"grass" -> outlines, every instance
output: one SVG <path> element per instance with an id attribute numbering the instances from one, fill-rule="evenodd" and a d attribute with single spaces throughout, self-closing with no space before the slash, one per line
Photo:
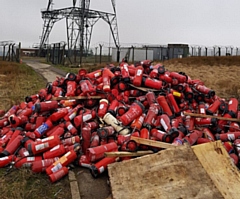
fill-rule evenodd
<path id="1" fill-rule="evenodd" d="M 240 68 L 240 56 L 225 56 L 227 57 L 221 56 L 223 57 L 191 57 L 180 59 L 174 59 L 163 62 L 165 68 L 171 71 L 180 72 L 184 72 L 192 79 L 199 79 L 203 81 L 206 86 L 214 90 L 218 96 L 222 98 L 229 99 L 230 97 L 234 97 L 240 100 L 240 88 L 239 84 Z"/>
<path id="2" fill-rule="evenodd" d="M 1 199 L 29 199 L 33 198 L 50 199 L 56 198 L 61 199 L 66 199 L 71 198 L 70 187 L 68 177 L 65 177 L 58 182 L 52 184 L 48 178 L 47 174 L 36 174 L 32 173 L 30 169 L 14 169 L 5 176 L 7 168 L 0 168 L 0 191 Z M 13 62 L 0 61 L 0 98 L 1 102 L 0 105 L 0 109 L 7 111 L 10 107 L 24 101 L 26 96 L 36 94 L 41 88 L 45 88 L 47 82 L 42 76 L 38 74 L 28 66 L 24 64 L 20 64 Z"/>
<path id="3" fill-rule="evenodd" d="M 67 199 L 71 198 L 68 178 L 67 176 L 63 178 L 59 181 L 53 184 L 51 184 L 46 174 L 41 174 L 32 173 L 32 171 L 27 169 L 21 169 L 13 170 L 7 174 L 5 169 L 0 169 L 0 187 L 1 199 L 31 199 L 35 198 L 48 199 L 54 198 L 55 199 Z"/>
<path id="4" fill-rule="evenodd" d="M 0 61 L 0 98 L 1 102 L 0 105 L 0 109 L 7 111 L 11 106 L 19 103 L 23 101 L 25 101 L 24 100 L 26 96 L 36 94 L 41 88 L 45 88 L 47 81 L 40 75 L 35 72 L 28 66 L 24 64 L 19 64 L 14 62 Z"/>

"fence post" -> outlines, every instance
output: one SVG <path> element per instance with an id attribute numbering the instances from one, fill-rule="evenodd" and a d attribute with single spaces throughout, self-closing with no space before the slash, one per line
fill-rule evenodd
<path id="1" fill-rule="evenodd" d="M 101 65 L 102 57 L 102 50 L 103 44 L 99 44 L 100 48 L 100 63 Z"/>
<path id="2" fill-rule="evenodd" d="M 148 52 L 148 48 L 149 47 L 145 46 L 146 50 L 146 60 L 148 59 L 147 52 Z"/>
<path id="3" fill-rule="evenodd" d="M 134 55 L 135 57 L 134 52 L 134 46 L 132 46 L 132 61 L 134 64 Z"/>
<path id="4" fill-rule="evenodd" d="M 117 45 L 116 48 L 117 46 L 117 62 L 121 61 L 120 60 L 120 46 Z"/>
<path id="5" fill-rule="evenodd" d="M 18 57 L 17 55 L 18 62 L 21 62 L 21 42 L 19 42 L 18 49 Z"/>
<path id="6" fill-rule="evenodd" d="M 207 56 L 207 50 L 208 50 L 206 46 L 205 48 L 205 56 Z"/>

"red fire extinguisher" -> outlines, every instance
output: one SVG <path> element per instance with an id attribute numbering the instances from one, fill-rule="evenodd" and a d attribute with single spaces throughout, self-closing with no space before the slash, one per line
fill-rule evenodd
<path id="1" fill-rule="evenodd" d="M 68 96 L 66 97 L 71 96 L 75 96 L 76 94 L 77 83 L 74 81 L 67 81 L 66 85 L 67 83 L 67 87 L 66 91 L 67 89 L 65 96 Z"/>
<path id="2" fill-rule="evenodd" d="M 56 122 L 61 119 L 66 115 L 68 114 L 69 110 L 70 107 L 66 107 L 68 108 L 63 108 L 57 109 L 59 110 L 50 115 L 49 119 L 53 122 Z"/>
<path id="3" fill-rule="evenodd" d="M 56 161 L 60 159 L 57 157 L 48 159 L 41 160 L 37 160 L 33 162 L 32 163 L 31 169 L 34 173 L 38 173 L 45 172 L 46 168 L 53 164 Z"/>
<path id="4" fill-rule="evenodd" d="M 49 178 L 52 183 L 53 183 L 59 180 L 68 174 L 68 170 L 69 171 L 67 167 L 64 166 L 62 167 L 58 170 L 55 172 L 51 174 L 49 174 Z"/>
<path id="5" fill-rule="evenodd" d="M 110 142 L 112 143 L 106 143 L 108 144 L 98 146 L 93 148 L 88 148 L 86 152 L 86 155 L 88 159 L 90 162 L 94 162 L 103 158 L 104 157 L 104 153 L 107 152 L 117 151 L 118 149 L 118 147 L 116 143 L 114 142 Z"/>
<path id="6" fill-rule="evenodd" d="M 33 162 L 37 161 L 42 160 L 42 157 L 40 156 L 35 156 L 33 157 L 22 157 L 24 158 L 20 157 L 17 157 L 15 161 L 14 166 L 17 168 L 22 168 L 20 167 L 27 168 L 31 168 Z"/>
<path id="7" fill-rule="evenodd" d="M 62 167 L 66 166 L 72 162 L 77 158 L 77 155 L 75 151 L 73 150 L 70 151 L 66 153 L 56 161 L 50 166 L 46 169 L 47 176 L 48 175 L 49 175 L 56 172 L 62 168 Z"/>
<path id="8" fill-rule="evenodd" d="M 170 117 L 174 116 L 173 115 L 173 114 L 167 102 L 165 97 L 161 95 L 160 95 L 157 97 L 157 101 L 160 106 L 163 110 L 164 114 L 165 113 Z"/>
<path id="9" fill-rule="evenodd" d="M 8 155 L 10 156 L 0 157 L 0 168 L 2 168 L 10 164 L 10 163 L 15 161 L 16 157 L 17 156 L 12 155 Z"/>
<path id="10" fill-rule="evenodd" d="M 38 138 L 42 137 L 45 133 L 53 127 L 53 125 L 50 119 L 46 119 L 48 120 L 45 122 L 36 129 L 35 129 L 34 133 L 37 138 Z"/>
<path id="11" fill-rule="evenodd" d="M 36 103 L 33 108 L 34 112 L 38 113 L 48 111 L 55 109 L 57 109 L 59 105 L 58 101 L 46 101 L 44 102 Z"/>
<path id="12" fill-rule="evenodd" d="M 90 146 L 91 138 L 91 128 L 88 126 L 84 126 L 81 131 L 82 139 L 82 150 L 85 155 L 86 153 L 87 148 L 91 147 Z"/>
<path id="13" fill-rule="evenodd" d="M 144 70 L 142 66 L 137 66 L 135 70 L 135 75 L 133 81 L 133 85 L 137 86 L 141 86 L 142 82 L 143 74 L 143 70 Z"/>
<path id="14" fill-rule="evenodd" d="M 23 141 L 23 137 L 22 135 L 18 135 L 10 144 L 9 142 L 3 152 L 0 153 L 0 157 L 2 157 L 12 155 L 14 154 L 21 144 L 22 139 Z"/>
<path id="15" fill-rule="evenodd" d="M 55 146 L 49 150 L 43 153 L 43 157 L 44 159 L 48 159 L 62 156 L 65 152 L 66 151 L 64 146 L 63 144 L 59 144 Z"/>
<path id="16" fill-rule="evenodd" d="M 95 118 L 96 116 L 96 111 L 94 110 L 86 110 L 85 112 L 75 117 L 74 120 L 75 127 L 77 128 L 83 123 Z"/>
<path id="17" fill-rule="evenodd" d="M 129 123 L 133 122 L 133 120 L 139 117 L 140 116 L 141 116 L 145 109 L 142 103 L 141 102 L 136 100 L 134 103 L 132 103 L 129 109 L 124 115 L 120 116 L 120 120 L 123 124 L 123 125 L 127 126 Z"/>
<path id="18" fill-rule="evenodd" d="M 51 136 L 40 140 L 34 141 L 36 142 L 30 143 L 28 144 L 27 148 L 29 152 L 29 153 L 34 155 L 39 154 L 43 152 L 47 151 L 52 148 L 58 145 L 59 143 L 60 145 L 60 140 L 59 136 Z"/>
<path id="19" fill-rule="evenodd" d="M 108 165 L 115 162 L 117 158 L 115 157 L 106 157 L 96 163 L 92 165 L 91 164 L 90 171 L 91 173 L 94 178 L 96 178 L 102 173 L 106 170 Z"/>
<path id="20" fill-rule="evenodd" d="M 80 137 L 78 136 L 74 136 L 72 137 L 66 138 L 62 140 L 61 141 L 64 146 L 69 145 L 67 146 L 72 145 L 76 143 L 80 143 Z"/>
<path id="21" fill-rule="evenodd" d="M 101 118 L 103 118 L 106 113 L 108 109 L 109 103 L 107 99 L 101 99 L 99 102 L 98 112 L 98 116 Z"/>

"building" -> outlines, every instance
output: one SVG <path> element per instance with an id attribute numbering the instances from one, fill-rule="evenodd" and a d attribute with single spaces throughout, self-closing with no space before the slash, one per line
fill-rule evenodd
<path id="1" fill-rule="evenodd" d="M 128 47 L 124 47 L 120 49 L 120 59 L 126 58 L 129 61 L 133 62 L 140 61 L 145 59 L 156 60 L 165 60 L 169 59 L 187 57 L 189 54 L 189 48 L 188 44 L 168 44 L 167 46 L 165 45 L 147 45 L 140 47 L 133 47 L 135 46 Z M 115 61 L 117 60 L 117 49 L 113 47 L 112 54 L 112 60 Z"/>

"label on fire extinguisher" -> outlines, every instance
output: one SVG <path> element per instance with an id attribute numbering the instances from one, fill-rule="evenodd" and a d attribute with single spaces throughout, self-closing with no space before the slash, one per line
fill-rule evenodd
<path id="1" fill-rule="evenodd" d="M 50 136 L 41 140 L 43 142 L 48 141 L 54 139 L 54 136 Z"/>
<path id="2" fill-rule="evenodd" d="M 235 139 L 235 135 L 233 134 L 228 134 L 227 136 L 229 141 L 234 141 Z"/>
<path id="3" fill-rule="evenodd" d="M 58 145 L 49 150 L 52 151 L 56 150 L 60 148 L 60 145 Z"/>
<path id="4" fill-rule="evenodd" d="M 99 109 L 103 109 L 104 108 L 104 104 L 100 104 Z"/>
<path id="5" fill-rule="evenodd" d="M 204 108 L 200 108 L 200 113 L 203 114 L 205 113 L 205 109 Z"/>
<path id="6" fill-rule="evenodd" d="M 36 151 L 38 151 L 49 147 L 49 143 L 47 142 L 45 143 L 43 143 L 35 146 Z"/>
<path id="7" fill-rule="evenodd" d="M 142 74 L 142 70 L 138 69 L 137 72 L 137 74 L 135 75 L 140 76 Z"/>
<path id="8" fill-rule="evenodd" d="M 50 127 L 45 123 L 44 123 L 35 130 L 41 135 L 45 133 L 45 131 Z"/>
<path id="9" fill-rule="evenodd" d="M 83 118 L 83 122 L 85 122 L 91 119 L 92 119 L 92 115 L 90 114 L 86 114 L 88 115 L 84 115 Z"/>
<path id="10" fill-rule="evenodd" d="M 76 111 L 72 113 L 69 117 L 70 121 L 71 120 L 76 116 L 77 112 L 78 111 Z"/>
<path id="11" fill-rule="evenodd" d="M 67 127 L 68 130 L 70 131 L 73 127 L 72 123 L 71 125 L 70 123 Z"/>
<path id="12" fill-rule="evenodd" d="M 27 161 L 34 161 L 35 159 L 35 157 L 27 157 Z"/>
<path id="13" fill-rule="evenodd" d="M 164 120 L 161 118 L 160 122 L 165 130 L 166 132 L 168 128 Z"/>
<path id="14" fill-rule="evenodd" d="M 51 170 L 53 173 L 56 172 L 62 168 L 62 164 L 60 163 L 59 163 L 55 165 Z"/>
<path id="15" fill-rule="evenodd" d="M 94 76 L 95 78 L 100 76 L 101 74 L 101 72 L 98 72 L 94 74 Z"/>
<path id="16" fill-rule="evenodd" d="M 2 157 L 1 159 L 0 157 L 0 161 L 3 161 L 9 158 L 10 157 Z"/>
<path id="17" fill-rule="evenodd" d="M 101 166 L 99 169 L 100 173 L 103 173 L 105 169 L 104 170 L 104 166 Z"/>

